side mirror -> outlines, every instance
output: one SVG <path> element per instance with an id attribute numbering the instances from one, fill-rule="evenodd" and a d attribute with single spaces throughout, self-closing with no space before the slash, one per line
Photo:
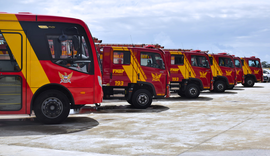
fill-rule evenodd
<path id="1" fill-rule="evenodd" d="M 60 36 L 59 37 L 59 41 L 61 42 L 62 41 L 66 41 L 68 39 L 67 35 L 63 34 Z"/>

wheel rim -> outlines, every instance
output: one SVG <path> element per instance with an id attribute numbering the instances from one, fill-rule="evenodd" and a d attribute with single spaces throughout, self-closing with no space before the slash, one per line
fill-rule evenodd
<path id="1" fill-rule="evenodd" d="M 252 85 L 252 80 L 249 80 L 247 81 L 248 85 Z"/>
<path id="2" fill-rule="evenodd" d="M 196 88 L 190 88 L 189 91 L 191 95 L 196 95 L 197 93 L 197 92 Z"/>
<path id="3" fill-rule="evenodd" d="M 217 87 L 218 90 L 223 90 L 224 88 L 225 87 L 221 84 L 218 84 Z"/>
<path id="4" fill-rule="evenodd" d="M 58 98 L 54 97 L 50 97 L 43 101 L 41 109 L 43 114 L 48 118 L 56 118 L 62 114 L 63 110 L 63 104 Z"/>
<path id="5" fill-rule="evenodd" d="M 141 93 L 140 95 L 139 93 L 137 100 L 140 105 L 146 105 L 148 103 L 149 99 L 149 97 L 145 94 Z"/>

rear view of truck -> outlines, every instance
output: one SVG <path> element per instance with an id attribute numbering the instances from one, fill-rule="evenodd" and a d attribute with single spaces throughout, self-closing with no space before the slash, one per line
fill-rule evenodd
<path id="1" fill-rule="evenodd" d="M 124 47 L 109 46 L 106 46 L 98 48 L 101 55 L 103 74 L 103 87 L 104 97 L 108 98 L 112 95 L 119 94 L 123 94 L 128 102 L 135 108 L 146 108 L 150 106 L 152 102 L 152 98 L 164 98 L 165 96 L 169 97 L 169 75 L 167 67 L 165 63 L 165 55 L 163 51 L 159 49 L 151 48 Z"/>

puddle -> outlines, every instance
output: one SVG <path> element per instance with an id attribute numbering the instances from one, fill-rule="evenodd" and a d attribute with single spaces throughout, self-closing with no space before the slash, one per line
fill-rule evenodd
<path id="1" fill-rule="evenodd" d="M 0 119 L 0 136 L 16 136 L 35 135 L 46 135 L 64 134 L 77 132 L 82 131 L 96 127 L 99 123 L 95 120 L 91 118 L 85 117 L 71 117 L 69 116 L 63 123 L 59 124 L 48 125 L 40 123 L 41 122 L 36 121 L 36 118 L 28 118 L 8 119 Z"/>
<path id="2" fill-rule="evenodd" d="M 132 105 L 110 105 L 102 106 L 102 105 L 99 107 L 94 107 L 96 106 L 90 107 L 92 106 L 86 106 L 82 108 L 78 111 L 74 111 L 74 114 L 80 114 L 97 113 L 136 113 L 153 112 L 160 112 L 168 110 L 169 108 L 164 106 L 158 105 L 152 105 L 149 107 L 145 109 L 137 109 L 130 106 Z"/>

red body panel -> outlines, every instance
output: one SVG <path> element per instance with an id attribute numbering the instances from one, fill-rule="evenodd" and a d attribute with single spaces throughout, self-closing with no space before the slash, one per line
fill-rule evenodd
<path id="1" fill-rule="evenodd" d="M 73 96 L 75 101 L 75 104 L 90 104 L 94 102 L 94 97 L 92 96 L 94 93 L 94 84 L 93 82 L 95 78 L 95 75 L 90 75 L 82 73 L 78 71 L 72 70 L 68 68 L 63 67 L 53 63 L 50 61 L 40 61 L 43 68 L 51 83 L 58 84 L 63 86 L 69 90 Z M 68 75 L 72 73 L 72 77 L 70 79 L 70 83 L 65 83 L 61 82 L 61 77 L 60 79 L 59 73 L 63 74 L 67 72 Z"/>

